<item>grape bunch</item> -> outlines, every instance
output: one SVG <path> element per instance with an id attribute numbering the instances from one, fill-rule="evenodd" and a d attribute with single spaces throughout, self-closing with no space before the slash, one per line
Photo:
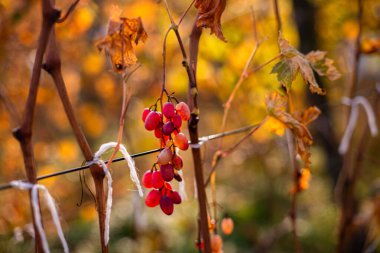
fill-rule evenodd
<path id="1" fill-rule="evenodd" d="M 188 149 L 189 145 L 188 140 L 185 135 L 181 131 L 182 121 L 188 121 L 190 117 L 190 109 L 186 103 L 181 102 L 174 104 L 172 100 L 178 101 L 175 98 L 168 96 L 168 101 L 162 105 L 162 112 L 157 111 L 157 103 L 149 108 L 144 109 L 142 117 L 146 131 L 154 131 L 154 136 L 160 140 L 160 146 L 162 149 L 151 169 L 145 172 L 142 180 L 143 186 L 149 189 L 153 188 L 146 197 L 145 202 L 148 207 L 153 207 L 160 205 L 162 211 L 167 215 L 171 215 L 174 210 L 174 204 L 180 204 L 182 200 L 178 192 L 174 191 L 170 183 L 174 179 L 181 183 L 182 179 L 178 172 L 183 166 L 183 162 L 181 157 L 176 150 L 176 148 L 184 151 Z"/>

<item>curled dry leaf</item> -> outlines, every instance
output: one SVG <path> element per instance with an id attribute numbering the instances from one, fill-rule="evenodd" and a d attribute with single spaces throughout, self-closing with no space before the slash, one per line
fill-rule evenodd
<path id="1" fill-rule="evenodd" d="M 321 76 L 325 76 L 330 80 L 336 80 L 341 77 L 341 75 L 338 71 L 333 64 L 334 62 L 333 60 L 326 57 L 327 52 L 316 50 L 318 51 L 313 51 L 309 52 L 306 56 L 306 58 L 309 62 L 314 70 Z"/>
<path id="2" fill-rule="evenodd" d="M 195 6 L 198 10 L 199 14 L 196 25 L 199 27 L 205 27 L 210 28 L 211 34 L 215 34 L 221 41 L 227 42 L 223 34 L 221 24 L 221 16 L 225 9 L 226 5 L 226 0 L 196 0 Z"/>
<path id="3" fill-rule="evenodd" d="M 313 69 L 321 76 L 327 76 L 331 80 L 335 80 L 340 77 L 340 75 L 336 68 L 333 65 L 333 60 L 326 58 L 326 52 L 318 51 L 312 51 L 306 56 L 301 53 L 292 46 L 290 45 L 288 41 L 280 37 L 278 43 L 283 57 L 273 68 L 271 72 L 277 74 L 277 78 L 279 82 L 287 88 L 290 89 L 292 83 L 296 77 L 299 71 L 302 76 L 304 80 L 309 86 L 311 92 L 323 95 L 327 92 L 320 88 L 314 76 Z"/>
<path id="4" fill-rule="evenodd" d="M 142 21 L 140 17 L 131 19 L 121 16 L 121 11 L 118 7 L 114 7 L 108 24 L 108 28 L 107 35 L 100 41 L 96 45 L 99 51 L 104 50 L 111 61 L 113 70 L 118 73 L 123 73 L 126 68 L 131 66 L 135 64 L 137 60 L 134 50 L 135 45 L 137 45 L 140 41 L 145 42 L 148 36 L 143 26 Z"/>
<path id="5" fill-rule="evenodd" d="M 313 140 L 312 136 L 306 126 L 317 118 L 321 112 L 317 107 L 311 107 L 306 110 L 302 113 L 293 115 L 289 114 L 286 110 L 287 101 L 285 97 L 276 92 L 274 92 L 266 98 L 266 105 L 270 116 L 271 116 L 283 123 L 286 127 L 292 131 L 295 137 L 296 145 L 296 151 L 300 156 L 304 163 L 304 167 L 309 168 L 311 164 L 310 159 L 311 154 L 310 153 L 309 148 Z"/>

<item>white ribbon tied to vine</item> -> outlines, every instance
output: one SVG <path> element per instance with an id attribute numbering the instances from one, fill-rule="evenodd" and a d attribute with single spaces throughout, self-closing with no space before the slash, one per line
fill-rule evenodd
<path id="1" fill-rule="evenodd" d="M 42 247 L 45 253 L 50 253 L 49 247 L 44 229 L 42 225 L 42 219 L 39 207 L 38 190 L 43 190 L 45 199 L 47 205 L 49 209 L 59 237 L 65 253 L 69 253 L 69 248 L 64 236 L 55 202 L 53 198 L 45 186 L 38 184 L 33 184 L 21 181 L 13 181 L 9 183 L 13 186 L 11 187 L 17 188 L 21 190 L 31 190 L 31 201 L 32 205 L 35 224 L 41 239 Z"/>
<path id="2" fill-rule="evenodd" d="M 342 103 L 352 107 L 350 115 L 348 124 L 343 136 L 341 143 L 338 150 L 340 154 L 344 154 L 347 152 L 352 135 L 358 120 L 359 114 L 359 105 L 362 105 L 366 113 L 370 130 L 372 136 L 377 136 L 378 130 L 376 123 L 376 118 L 373 109 L 368 101 L 364 96 L 358 96 L 352 99 L 345 97 L 342 98 Z"/>
<path id="3" fill-rule="evenodd" d="M 110 149 L 115 148 L 118 144 L 115 142 L 111 142 L 102 144 L 98 151 L 95 153 L 93 161 L 88 164 L 97 163 L 102 167 L 107 179 L 107 185 L 108 189 L 106 207 L 105 230 L 104 236 L 105 244 L 108 245 L 109 239 L 109 229 L 110 217 L 113 199 L 112 201 L 112 194 L 113 190 L 112 185 L 112 178 L 110 173 L 104 161 L 100 159 L 100 156 Z M 134 161 L 127 151 L 127 150 L 123 144 L 119 144 L 119 150 L 122 154 L 124 158 L 127 162 L 130 170 L 130 175 L 131 179 L 135 184 L 138 188 L 139 194 L 142 198 L 143 194 L 142 189 L 138 177 Z"/>

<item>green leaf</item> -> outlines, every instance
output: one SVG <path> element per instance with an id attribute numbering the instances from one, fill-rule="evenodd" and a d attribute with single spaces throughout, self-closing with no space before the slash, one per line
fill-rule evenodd
<path id="1" fill-rule="evenodd" d="M 292 62 L 286 59 L 283 59 L 277 63 L 271 70 L 271 74 L 275 74 L 277 75 L 277 79 L 282 85 L 288 89 L 290 89 L 291 85 L 297 74 L 297 69 Z"/>

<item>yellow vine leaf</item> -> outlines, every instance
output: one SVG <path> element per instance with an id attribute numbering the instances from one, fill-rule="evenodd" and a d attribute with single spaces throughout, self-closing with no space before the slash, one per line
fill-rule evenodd
<path id="1" fill-rule="evenodd" d="M 291 130 L 295 137 L 296 151 L 300 156 L 304 163 L 304 167 L 309 168 L 311 164 L 310 157 L 311 155 L 309 149 L 313 141 L 312 135 L 309 131 L 306 126 L 317 118 L 321 112 L 317 107 L 311 107 L 305 110 L 303 113 L 299 114 L 292 115 L 286 112 L 286 108 L 287 102 L 286 97 L 282 96 L 278 92 L 274 92 L 266 97 L 266 104 L 269 115 L 275 118 L 285 125 L 289 129 Z"/>
<path id="2" fill-rule="evenodd" d="M 221 24 L 221 16 L 225 9 L 226 5 L 226 0 L 196 0 L 194 7 L 198 9 L 199 15 L 197 21 L 197 27 L 205 27 L 210 28 L 211 34 L 215 34 L 221 41 L 227 42 L 223 34 Z"/>
<path id="3" fill-rule="evenodd" d="M 326 58 L 326 52 L 318 51 L 312 51 L 306 56 L 301 53 L 292 46 L 284 38 L 280 37 L 278 43 L 283 57 L 272 69 L 271 73 L 277 74 L 277 80 L 288 89 L 290 89 L 292 84 L 298 73 L 300 73 L 304 80 L 309 86 L 312 93 L 316 93 L 322 95 L 326 93 L 324 90 L 319 87 L 314 75 L 313 68 L 320 76 L 327 76 L 330 80 L 334 80 L 340 77 L 339 73 L 333 65 L 333 60 Z"/>
<path id="4" fill-rule="evenodd" d="M 134 51 L 134 48 L 140 41 L 145 42 L 148 36 L 143 26 L 142 21 L 140 17 L 131 19 L 121 16 L 121 11 L 118 7 L 114 7 L 111 12 L 110 22 L 109 20 L 107 35 L 100 41 L 96 45 L 99 51 L 104 50 L 111 60 L 112 64 L 113 70 L 118 73 L 123 73 L 126 68 L 132 66 L 137 62 L 137 58 Z"/>

